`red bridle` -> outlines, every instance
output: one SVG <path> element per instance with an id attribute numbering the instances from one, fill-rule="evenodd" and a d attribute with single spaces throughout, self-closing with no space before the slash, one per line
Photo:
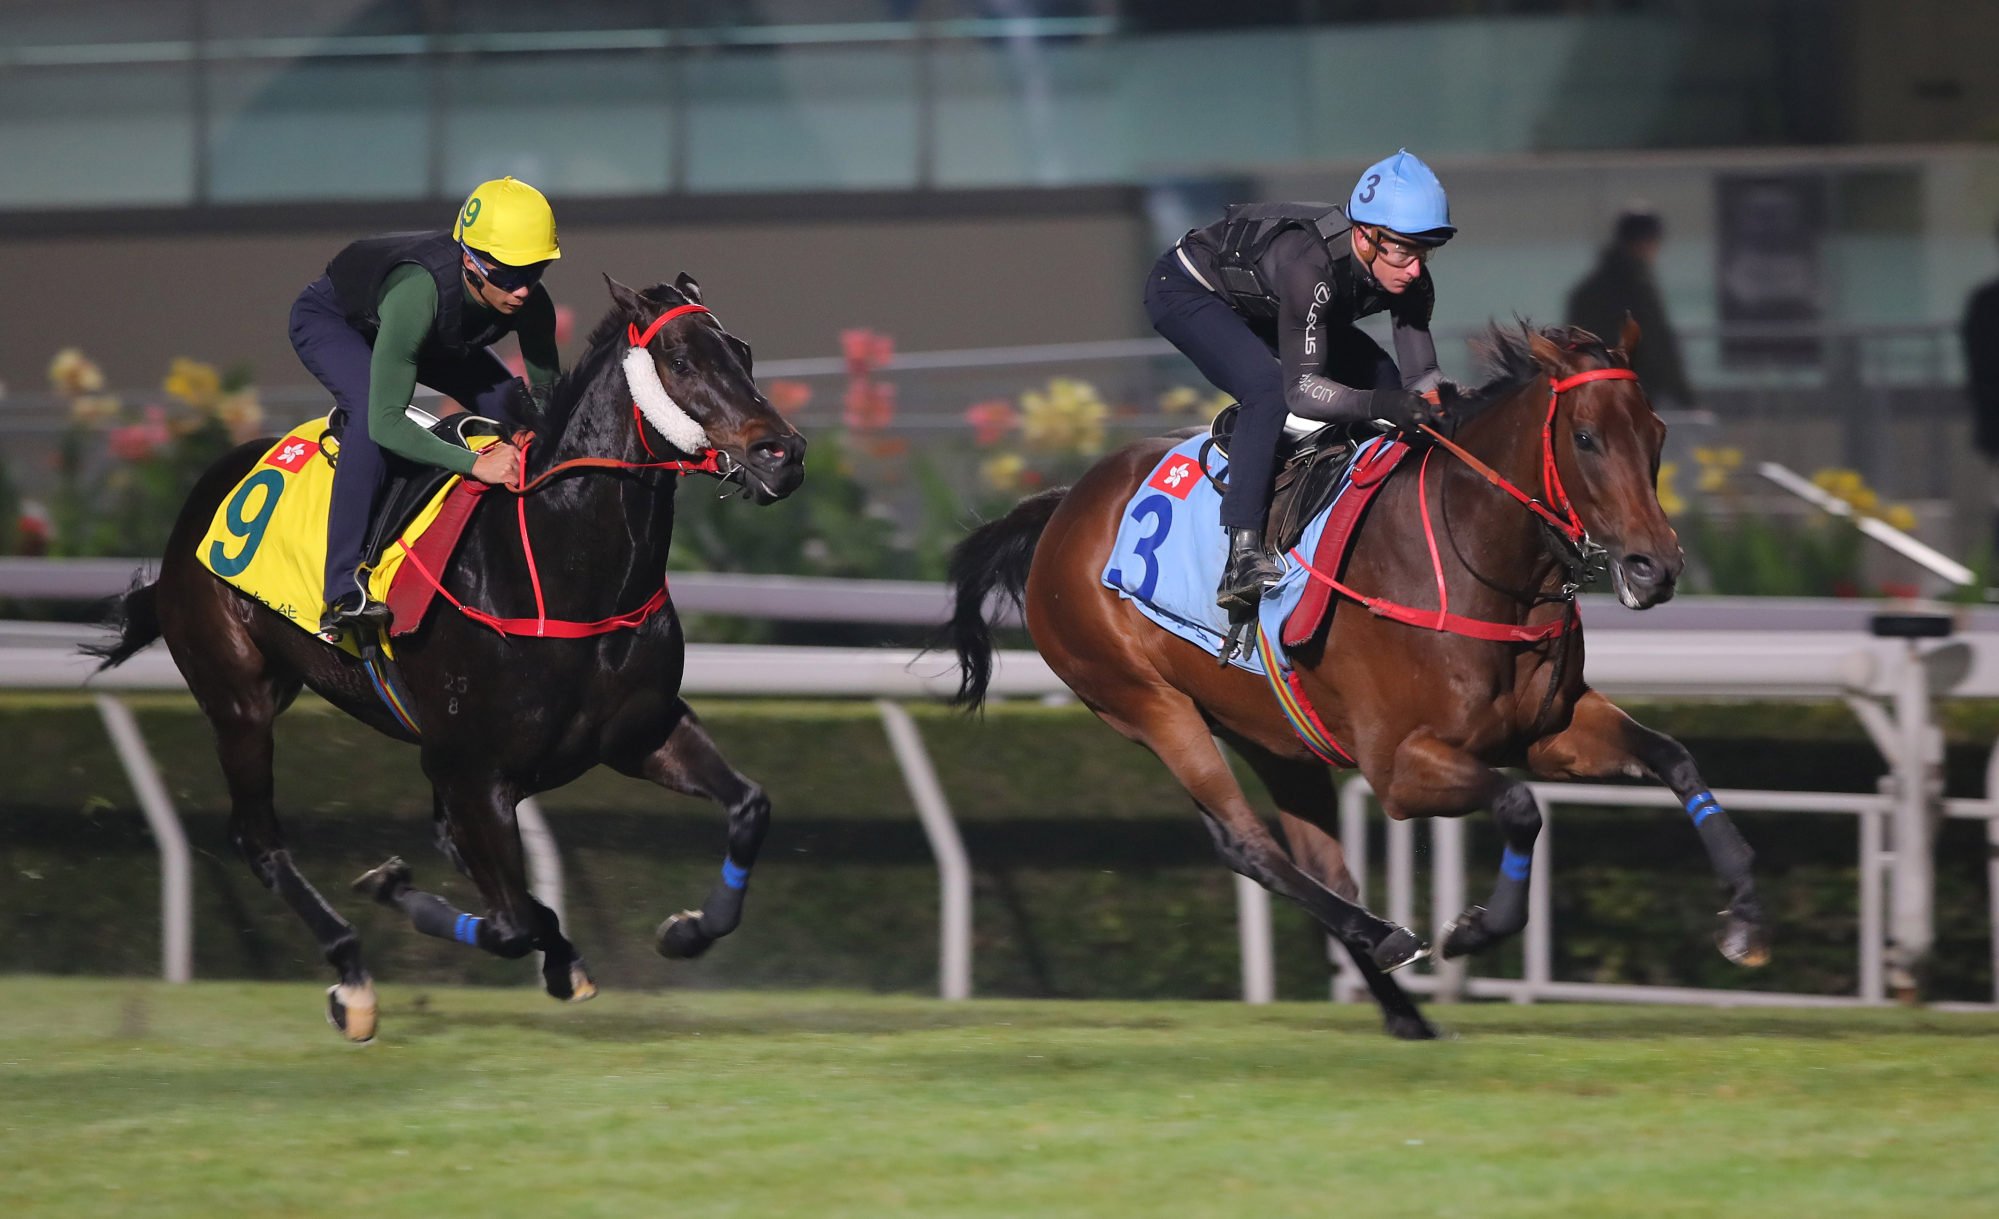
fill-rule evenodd
<path id="1" fill-rule="evenodd" d="M 1486 622 L 1451 613 L 1439 552 L 1428 509 L 1425 478 L 1429 459 L 1427 453 L 1418 474 L 1419 502 L 1440 603 L 1434 611 L 1403 606 L 1359 593 L 1330 574 L 1313 567 L 1295 548 L 1290 557 L 1308 570 L 1311 576 L 1378 615 L 1430 630 L 1501 642 L 1532 643 L 1564 634 L 1576 620 L 1573 600 L 1563 617 L 1535 627 Z M 1561 378 L 1550 378 L 1550 400 L 1542 431 L 1542 491 L 1555 510 L 1530 495 L 1449 438 L 1427 424 L 1420 427 L 1422 432 L 1548 524 L 1586 559 L 1587 532 L 1561 481 L 1553 447 L 1553 427 L 1562 392 L 1593 382 L 1615 380 L 1638 380 L 1637 374 L 1626 367 L 1588 370 Z"/>
<path id="2" fill-rule="evenodd" d="M 710 447 L 697 461 L 628 462 L 621 459 L 589 456 L 559 462 L 531 480 L 525 480 L 525 458 L 534 435 L 524 430 L 512 438 L 521 453 L 523 482 L 505 489 L 515 494 L 518 526 L 537 611 L 535 618 L 503 618 L 463 603 L 444 588 L 439 577 L 428 570 L 408 547 L 397 541 L 416 571 L 464 615 L 505 635 L 566 638 L 583 638 L 636 627 L 668 603 L 665 583 L 646 603 L 631 611 L 590 623 L 549 618 L 525 517 L 525 496 L 561 473 L 581 468 L 632 469 L 669 469 L 681 474 L 720 472 L 720 451 Z M 628 323 L 628 338 L 633 348 L 645 348 L 666 323 L 684 315 L 712 312 L 703 305 L 689 304 L 668 309 L 642 331 L 635 323 Z M 636 400 L 633 405 L 635 427 L 648 456 L 654 456 L 644 432 L 646 426 Z M 485 493 L 486 485 L 468 481 L 463 484 L 471 494 Z"/>
<path id="3" fill-rule="evenodd" d="M 1552 437 L 1555 418 L 1562 393 L 1588 383 L 1615 380 L 1638 381 L 1637 373 L 1627 368 L 1604 368 L 1584 371 L 1561 378 L 1549 378 L 1550 400 L 1542 431 L 1541 474 L 1548 505 L 1528 495 L 1485 463 L 1427 424 L 1421 430 L 1491 483 L 1508 494 L 1546 522 L 1573 545 L 1581 546 L 1587 532 L 1566 491 L 1556 463 Z"/>

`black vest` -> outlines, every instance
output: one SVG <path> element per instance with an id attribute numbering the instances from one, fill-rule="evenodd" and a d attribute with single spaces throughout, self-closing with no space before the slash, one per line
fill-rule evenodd
<path id="1" fill-rule="evenodd" d="M 409 262 L 423 267 L 431 276 L 437 288 L 438 310 L 424 348 L 459 358 L 485 347 L 514 330 L 518 314 L 510 316 L 466 303 L 460 246 L 446 231 L 389 234 L 357 240 L 340 251 L 325 268 L 346 319 L 372 340 L 380 325 L 378 309 L 383 282 L 394 268 Z M 469 319 L 479 328 L 468 333 L 465 326 Z"/>
<path id="2" fill-rule="evenodd" d="M 1321 203 L 1229 204 L 1221 221 L 1209 228 L 1217 250 L 1215 268 L 1219 278 L 1217 289 L 1247 318 L 1268 321 L 1278 316 L 1278 298 L 1265 281 L 1258 265 L 1273 238 L 1293 227 L 1313 231 L 1330 250 L 1335 239 L 1344 235 L 1352 227 L 1340 207 Z M 1344 288 L 1352 277 L 1340 276 Z"/>

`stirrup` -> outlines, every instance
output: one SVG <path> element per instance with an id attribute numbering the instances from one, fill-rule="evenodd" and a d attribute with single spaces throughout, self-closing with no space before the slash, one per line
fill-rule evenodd
<path id="1" fill-rule="evenodd" d="M 1251 649 L 1250 637 L 1258 625 L 1255 613 L 1249 616 L 1241 619 L 1232 618 L 1229 632 L 1219 654 L 1219 665 L 1225 669 L 1236 655 L 1248 655 Z"/>

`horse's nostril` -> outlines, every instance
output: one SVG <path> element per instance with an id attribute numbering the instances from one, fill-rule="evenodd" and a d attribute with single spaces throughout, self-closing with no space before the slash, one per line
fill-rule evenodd
<path id="1" fill-rule="evenodd" d="M 784 464 L 788 456 L 788 451 L 782 440 L 767 440 L 751 446 L 748 455 L 759 464 L 770 466 L 778 466 Z"/>
<path id="2" fill-rule="evenodd" d="M 1639 580 L 1650 581 L 1658 575 L 1658 568 L 1654 561 L 1646 555 L 1633 553 L 1625 557 L 1624 564 L 1627 574 Z"/>

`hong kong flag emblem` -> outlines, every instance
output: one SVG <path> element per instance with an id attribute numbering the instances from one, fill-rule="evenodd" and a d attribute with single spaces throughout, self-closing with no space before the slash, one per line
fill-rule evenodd
<path id="1" fill-rule="evenodd" d="M 1192 458 L 1180 454 L 1159 467 L 1148 481 L 1148 486 L 1165 492 L 1184 501 L 1202 478 L 1199 466 Z"/>
<path id="2" fill-rule="evenodd" d="M 298 472 L 319 452 L 320 446 L 315 442 L 292 437 L 288 439 L 266 457 L 266 463 L 294 473 Z"/>

